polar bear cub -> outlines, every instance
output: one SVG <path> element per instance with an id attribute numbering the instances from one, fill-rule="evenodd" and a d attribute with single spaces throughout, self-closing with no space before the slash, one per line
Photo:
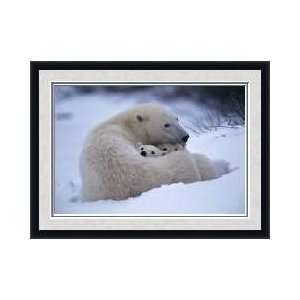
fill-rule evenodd
<path id="1" fill-rule="evenodd" d="M 156 147 L 162 151 L 166 154 L 174 151 L 180 151 L 185 149 L 183 145 L 179 144 L 174 144 L 176 145 L 170 144 L 161 144 Z"/>
<path id="2" fill-rule="evenodd" d="M 158 148 L 152 145 L 146 145 L 141 143 L 137 143 L 136 147 L 138 151 L 142 156 L 147 157 L 152 157 L 161 156 L 163 155 L 163 151 L 162 151 Z"/>
<path id="3" fill-rule="evenodd" d="M 137 149 L 142 156 L 148 157 L 152 157 L 163 156 L 170 152 L 183 150 L 184 148 L 182 145 L 178 144 L 173 145 L 171 144 L 163 144 L 156 146 L 150 145 L 146 145 L 141 143 L 137 143 L 136 148 L 137 146 Z"/>

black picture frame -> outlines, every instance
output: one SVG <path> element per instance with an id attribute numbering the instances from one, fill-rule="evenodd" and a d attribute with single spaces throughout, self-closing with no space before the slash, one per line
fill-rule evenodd
<path id="1" fill-rule="evenodd" d="M 117 61 L 111 62 L 89 61 L 32 61 L 30 64 L 30 109 L 31 113 L 30 124 L 31 137 L 30 166 L 30 238 L 35 239 L 42 239 L 46 238 L 51 239 L 72 238 L 89 239 L 93 238 L 116 239 L 140 238 L 159 239 L 196 239 L 200 238 L 213 239 L 244 238 L 242 239 L 261 238 L 266 239 L 270 238 L 270 61 L 180 61 L 175 62 L 159 61 Z M 39 230 L 39 100 L 39 70 L 260 70 L 261 72 L 261 230 Z"/>

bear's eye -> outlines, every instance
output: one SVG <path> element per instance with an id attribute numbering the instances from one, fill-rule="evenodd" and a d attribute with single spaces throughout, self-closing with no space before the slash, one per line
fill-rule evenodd
<path id="1" fill-rule="evenodd" d="M 163 148 L 163 151 L 167 151 L 167 149 L 165 148 Z"/>
<path id="2" fill-rule="evenodd" d="M 171 124 L 167 123 L 163 126 L 167 128 L 171 126 L 169 125 Z"/>
<path id="3" fill-rule="evenodd" d="M 176 117 L 176 121 L 179 121 L 179 119 L 180 118 Z"/>
<path id="4" fill-rule="evenodd" d="M 143 121 L 143 117 L 141 115 L 137 115 L 136 117 L 139 122 L 142 122 Z"/>
<path id="5" fill-rule="evenodd" d="M 141 147 L 141 150 L 144 150 L 144 147 Z"/>
<path id="6" fill-rule="evenodd" d="M 173 150 L 177 151 L 179 149 L 176 148 Z"/>
<path id="7" fill-rule="evenodd" d="M 155 154 L 155 152 L 153 151 L 150 152 L 153 154 Z"/>

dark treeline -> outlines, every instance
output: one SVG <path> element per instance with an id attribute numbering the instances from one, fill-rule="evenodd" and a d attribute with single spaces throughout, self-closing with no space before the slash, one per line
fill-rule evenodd
<path id="1" fill-rule="evenodd" d="M 167 100 L 173 99 L 177 97 L 190 99 L 192 101 L 196 102 L 208 110 L 213 112 L 218 113 L 224 118 L 230 119 L 233 123 L 243 124 L 245 120 L 245 90 L 243 86 L 177 86 L 172 89 L 168 90 L 158 90 L 158 95 Z"/>
<path id="2" fill-rule="evenodd" d="M 129 94 L 136 93 L 137 95 L 142 93 L 149 94 L 153 97 L 168 102 L 175 100 L 190 101 L 196 103 L 204 109 L 207 110 L 207 117 L 213 119 L 218 123 L 225 122 L 228 126 L 243 125 L 245 121 L 245 90 L 243 86 L 238 86 L 220 85 L 216 86 L 212 85 L 201 86 L 191 85 L 157 85 L 153 86 L 137 85 L 126 86 L 122 85 L 105 86 L 89 85 L 83 85 L 81 86 L 57 86 L 56 88 L 63 98 L 71 95 L 78 94 L 104 93 Z"/>

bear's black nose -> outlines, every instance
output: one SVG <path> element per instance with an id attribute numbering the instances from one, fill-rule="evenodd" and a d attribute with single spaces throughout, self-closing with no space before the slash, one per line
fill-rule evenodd
<path id="1" fill-rule="evenodd" d="M 147 152 L 145 151 L 141 151 L 141 155 L 143 156 L 147 156 Z"/>
<path id="2" fill-rule="evenodd" d="M 183 137 L 182 140 L 185 144 L 188 140 L 189 138 L 189 135 L 187 135 Z"/>

